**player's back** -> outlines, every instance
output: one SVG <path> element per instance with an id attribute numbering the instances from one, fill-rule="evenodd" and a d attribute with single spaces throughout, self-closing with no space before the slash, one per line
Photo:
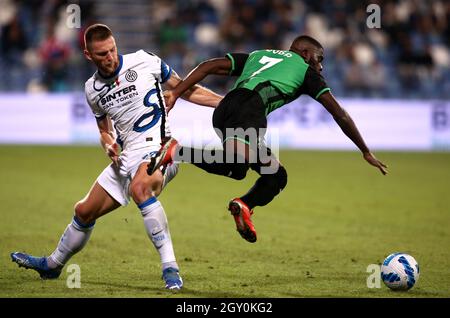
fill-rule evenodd
<path id="1" fill-rule="evenodd" d="M 147 141 L 156 141 L 170 134 L 165 113 L 161 84 L 170 77 L 170 68 L 156 55 L 141 50 L 134 53 L 119 56 L 119 66 L 113 75 L 107 79 L 97 72 L 85 83 L 86 98 L 96 118 L 100 119 L 107 115 L 113 120 L 117 135 L 118 142 L 122 144 L 124 149 L 136 149 L 144 146 Z"/>
<path id="2" fill-rule="evenodd" d="M 304 74 L 309 66 L 303 59 L 302 57 L 291 51 L 277 50 L 260 50 L 251 52 L 246 62 L 244 69 L 241 75 L 237 81 L 236 85 L 243 81 L 250 81 L 245 85 L 249 87 L 256 86 L 258 82 L 265 81 L 271 81 L 279 84 L 280 89 L 284 89 L 285 92 L 289 92 L 287 87 L 283 87 L 282 85 L 287 86 L 298 87 L 303 82 Z"/>
<path id="3" fill-rule="evenodd" d="M 301 88 L 304 82 L 305 76 L 308 70 L 309 66 L 301 56 L 291 51 L 279 50 L 260 50 L 250 53 L 240 76 L 234 85 L 233 89 L 241 87 L 257 91 L 261 96 L 267 108 L 266 113 L 270 112 L 297 98 L 301 93 Z"/>

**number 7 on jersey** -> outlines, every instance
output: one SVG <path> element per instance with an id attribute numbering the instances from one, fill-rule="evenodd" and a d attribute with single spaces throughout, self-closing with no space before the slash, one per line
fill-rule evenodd
<path id="1" fill-rule="evenodd" d="M 275 65 L 283 60 L 282 58 L 273 58 L 265 56 L 263 56 L 258 62 L 264 65 L 258 70 L 253 73 L 250 77 L 252 77 L 269 68 Z"/>

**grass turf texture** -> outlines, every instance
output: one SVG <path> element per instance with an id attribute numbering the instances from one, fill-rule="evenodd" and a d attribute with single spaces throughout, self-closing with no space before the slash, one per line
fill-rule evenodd
<path id="1" fill-rule="evenodd" d="M 357 152 L 321 152 L 285 151 L 279 155 L 289 174 L 288 187 L 267 206 L 257 208 L 253 217 L 259 239 L 254 245 L 244 241 L 235 230 L 235 225 L 226 208 L 229 199 L 244 193 L 256 180 L 256 174 L 251 171 L 246 179 L 240 182 L 208 174 L 191 165 L 182 165 L 180 172 L 160 197 L 167 213 L 176 254 L 185 286 L 181 292 L 174 294 L 163 289 L 159 259 L 145 232 L 139 211 L 134 204 L 119 209 L 98 220 L 89 244 L 68 263 L 81 266 L 81 289 L 68 289 L 65 281 L 70 274 L 64 270 L 59 280 L 42 281 L 36 272 L 19 268 L 10 261 L 9 252 L 23 251 L 36 255 L 50 255 L 72 216 L 74 203 L 85 195 L 96 178 L 109 161 L 97 147 L 72 147 L 2 146 L 0 150 L 0 216 L 0 297 L 450 297 L 450 195 L 450 153 L 377 153 L 378 158 L 390 165 L 390 174 L 384 178 L 375 168 L 370 167 Z M 387 255 L 397 251 L 407 252 L 415 257 L 421 268 L 421 276 L 415 287 L 407 292 L 392 292 L 381 282 L 381 288 L 369 289 L 366 284 L 368 264 L 380 264 Z"/>

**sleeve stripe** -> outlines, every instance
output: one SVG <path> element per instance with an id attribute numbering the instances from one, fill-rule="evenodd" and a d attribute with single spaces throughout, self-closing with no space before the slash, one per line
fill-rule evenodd
<path id="1" fill-rule="evenodd" d="M 170 77 L 172 72 L 172 68 L 168 67 L 168 72 L 164 75 L 163 73 L 162 82 L 163 83 L 165 83 Z"/>
<path id="2" fill-rule="evenodd" d="M 315 99 L 317 100 L 320 96 L 321 95 L 327 91 L 330 91 L 331 89 L 327 87 L 325 88 L 320 91 L 319 92 L 316 96 Z"/>
<path id="3" fill-rule="evenodd" d="M 230 53 L 229 53 L 225 56 L 228 58 L 229 58 L 232 64 L 231 70 L 230 70 L 229 74 L 232 74 L 235 69 L 235 63 L 234 59 Z"/>
<path id="4" fill-rule="evenodd" d="M 165 62 L 161 61 L 161 82 L 163 83 L 167 81 L 169 79 L 172 72 L 171 66 L 170 68 Z"/>

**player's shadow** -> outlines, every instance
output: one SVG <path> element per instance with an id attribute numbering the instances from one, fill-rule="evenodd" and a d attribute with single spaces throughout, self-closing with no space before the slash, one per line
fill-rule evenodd
<path id="1" fill-rule="evenodd" d="M 91 281 L 82 281 L 86 284 L 105 287 L 106 288 L 117 288 L 117 291 L 112 291 L 110 295 L 105 295 L 105 298 L 109 296 L 113 297 L 117 294 L 121 294 L 124 290 L 133 295 L 132 297 L 139 297 L 143 296 L 154 297 L 169 297 L 175 295 L 186 298 L 190 297 L 197 298 L 247 298 L 249 297 L 254 298 L 265 297 L 264 295 L 236 293 L 230 292 L 197 290 L 184 287 L 179 291 L 173 291 L 167 290 L 162 287 L 155 287 L 138 285 L 134 285 L 129 283 L 125 284 L 107 282 Z M 132 294 L 136 293 L 136 295 Z"/>
<path id="2" fill-rule="evenodd" d="M 109 287 L 116 288 L 121 291 L 126 290 L 133 290 L 141 292 L 156 292 L 161 291 L 161 288 L 157 289 L 159 288 L 149 286 L 135 285 L 128 283 L 124 284 L 107 282 L 83 280 L 83 283 L 87 285 L 91 285 L 100 286 L 108 288 Z"/>

